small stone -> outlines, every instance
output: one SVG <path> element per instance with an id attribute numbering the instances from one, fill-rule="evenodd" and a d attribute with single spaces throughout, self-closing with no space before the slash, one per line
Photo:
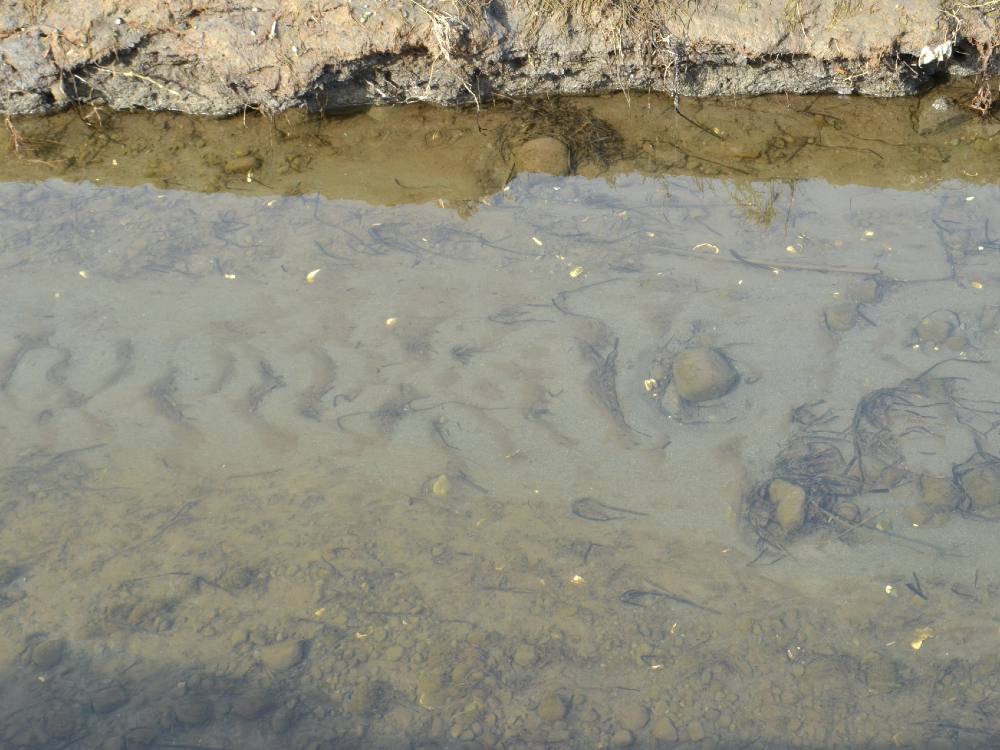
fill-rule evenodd
<path id="1" fill-rule="evenodd" d="M 552 723 L 563 720 L 567 713 L 567 708 L 566 704 L 560 696 L 555 693 L 548 693 L 542 699 L 539 704 L 537 711 L 539 716 L 544 720 Z"/>
<path id="2" fill-rule="evenodd" d="M 706 737 L 705 731 L 702 725 L 699 721 L 696 720 L 689 723 L 686 728 L 688 739 L 693 742 L 698 742 L 702 740 Z"/>
<path id="3" fill-rule="evenodd" d="M 916 117 L 916 129 L 918 134 L 922 136 L 936 134 L 954 127 L 969 119 L 969 114 L 952 99 L 948 97 L 937 97 L 933 99 L 925 97 L 919 105 Z"/>
<path id="4" fill-rule="evenodd" d="M 915 334 L 918 341 L 923 344 L 930 344 L 937 345 L 941 344 L 953 334 L 955 326 L 952 320 L 939 317 L 927 317 L 920 322 L 915 330 Z"/>
<path id="5" fill-rule="evenodd" d="M 906 509 L 905 514 L 908 522 L 915 527 L 920 527 L 925 525 L 931 521 L 935 512 L 933 508 L 923 503 L 919 503 Z"/>
<path id="6" fill-rule="evenodd" d="M 899 677 L 898 666 L 891 658 L 882 654 L 871 652 L 862 658 L 862 667 L 868 687 L 875 692 L 882 693 L 887 693 L 899 686 Z"/>
<path id="7" fill-rule="evenodd" d="M 965 472 L 960 479 L 961 488 L 968 497 L 973 510 L 979 511 L 992 508 L 1000 504 L 1000 465 L 984 464 L 975 467 Z"/>
<path id="8" fill-rule="evenodd" d="M 686 401 L 698 403 L 719 398 L 727 394 L 738 383 L 739 375 L 727 357 L 716 349 L 699 348 L 682 351 L 674 361 L 672 368 L 673 383 L 680 397 Z"/>
<path id="9" fill-rule="evenodd" d="M 386 649 L 384 656 L 387 661 L 394 662 L 402 658 L 405 652 L 401 646 L 397 645 L 393 645 Z"/>
<path id="10" fill-rule="evenodd" d="M 566 145 L 554 137 L 539 137 L 528 141 L 515 148 L 515 162 L 518 173 L 534 172 L 560 176 L 568 175 L 571 169 L 570 152 Z"/>
<path id="11" fill-rule="evenodd" d="M 852 299 L 861 303 L 874 303 L 878 301 L 881 295 L 881 290 L 876 280 L 871 278 L 867 278 L 851 285 L 848 292 Z"/>
<path id="12" fill-rule="evenodd" d="M 288 640 L 261 648 L 259 652 L 259 658 L 262 665 L 267 669 L 273 671 L 284 671 L 298 664 L 303 659 L 303 651 L 302 642 L 294 640 Z"/>
<path id="13" fill-rule="evenodd" d="M 669 717 L 662 717 L 653 722 L 652 732 L 654 739 L 663 742 L 675 742 L 678 738 L 678 734 L 675 726 Z"/>
<path id="14" fill-rule="evenodd" d="M 277 734 L 281 734 L 287 731 L 291 728 L 294 718 L 294 710 L 288 706 L 284 706 L 277 709 L 271 718 L 270 725 L 272 731 Z"/>
<path id="15" fill-rule="evenodd" d="M 827 327 L 831 332 L 840 333 L 846 332 L 854 328 L 858 320 L 858 312 L 856 302 L 841 301 L 828 306 L 824 310 L 824 320 Z"/>
<path id="16" fill-rule="evenodd" d="M 924 504 L 935 510 L 950 511 L 958 505 L 959 499 L 958 489 L 950 477 L 936 477 L 924 475 L 919 480 L 921 497 Z"/>
<path id="17" fill-rule="evenodd" d="M 861 519 L 861 509 L 856 503 L 849 501 L 840 501 L 834 507 L 833 511 L 835 515 L 849 523 L 855 523 Z"/>
<path id="18" fill-rule="evenodd" d="M 60 638 L 43 641 L 36 645 L 31 652 L 31 661 L 34 666 L 46 670 L 54 668 L 63 659 L 65 648 L 65 641 Z"/>
<path id="19" fill-rule="evenodd" d="M 244 719 L 251 720 L 255 719 L 274 708 L 277 703 L 272 692 L 262 687 L 251 687 L 242 693 L 233 703 L 233 712 Z"/>
<path id="20" fill-rule="evenodd" d="M 203 695 L 192 693 L 182 697 L 174 704 L 174 715 L 179 722 L 191 726 L 200 725 L 206 723 L 212 718 L 214 711 L 213 705 L 209 699 Z"/>
<path id="21" fill-rule="evenodd" d="M 224 172 L 232 174 L 243 174 L 260 167 L 260 160 L 256 157 L 252 155 L 247 155 L 229 160 L 224 165 Z"/>
<path id="22" fill-rule="evenodd" d="M 961 352 L 966 350 L 969 345 L 969 341 L 966 336 L 956 334 L 948 337 L 943 342 L 945 347 L 954 352 Z"/>
<path id="23" fill-rule="evenodd" d="M 768 492 L 769 497 L 775 508 L 775 518 L 782 529 L 787 534 L 796 531 L 802 527 L 805 521 L 806 493 L 802 487 L 782 479 L 774 479 L 769 483 Z"/>
<path id="24" fill-rule="evenodd" d="M 450 481 L 447 475 L 443 474 L 436 478 L 432 486 L 432 491 L 435 496 L 443 497 L 448 495 L 450 488 Z"/>
<path id="25" fill-rule="evenodd" d="M 96 691 L 91 697 L 91 705 L 95 713 L 100 714 L 107 714 L 112 712 L 123 705 L 128 701 L 128 697 L 123 687 L 119 685 L 114 685 Z"/>
<path id="26" fill-rule="evenodd" d="M 516 650 L 513 657 L 514 663 L 522 667 L 528 667 L 535 663 L 537 656 L 535 649 L 531 646 L 526 644 L 521 644 Z"/>
<path id="27" fill-rule="evenodd" d="M 635 739 L 634 735 L 628 729 L 619 729 L 613 736 L 611 741 L 613 746 L 618 747 L 628 747 L 632 745 Z"/>
<path id="28" fill-rule="evenodd" d="M 648 724 L 650 717 L 650 713 L 646 706 L 637 702 L 624 705 L 619 713 L 619 722 L 624 728 L 633 732 L 639 732 Z"/>

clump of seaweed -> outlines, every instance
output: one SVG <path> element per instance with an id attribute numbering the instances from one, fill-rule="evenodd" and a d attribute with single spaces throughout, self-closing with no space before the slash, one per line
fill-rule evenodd
<path id="1" fill-rule="evenodd" d="M 1000 486 L 1000 459 L 982 449 L 988 434 L 1000 425 L 1000 402 L 963 396 L 957 387 L 965 378 L 934 375 L 934 371 L 946 362 L 979 363 L 974 360 L 946 360 L 899 384 L 867 392 L 857 403 L 850 424 L 843 430 L 832 429 L 838 418 L 822 401 L 795 407 L 790 418 L 797 431 L 779 453 L 767 478 L 752 486 L 743 497 L 744 520 L 755 535 L 762 555 L 770 551 L 786 555 L 785 541 L 821 528 L 833 529 L 838 539 L 859 528 L 870 528 L 878 512 L 864 517 L 854 500 L 862 494 L 886 492 L 916 479 L 919 473 L 908 467 L 903 442 L 908 438 L 941 437 L 940 427 L 945 419 L 969 429 L 979 451 L 954 469 L 955 483 L 964 498 L 956 509 L 967 514 L 983 507 L 987 493 L 992 498 L 993 482 Z M 783 511 L 772 487 L 777 479 L 796 489 L 798 502 L 803 506 L 799 513 Z"/>

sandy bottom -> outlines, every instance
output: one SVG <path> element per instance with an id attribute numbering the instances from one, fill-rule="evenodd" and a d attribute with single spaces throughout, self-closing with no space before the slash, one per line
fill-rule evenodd
<path id="1" fill-rule="evenodd" d="M 390 208 L 316 197 L 247 197 L 47 182 L 0 185 L 0 748 L 785 747 L 988 747 L 1000 738 L 1000 546 L 989 496 L 921 515 L 921 477 L 953 478 L 1000 455 L 1000 319 L 997 314 L 999 189 L 950 182 L 923 193 L 830 185 L 822 180 L 753 184 L 687 177 L 554 178 L 528 175 L 476 205 L 465 218 L 435 204 Z M 834 446 L 844 459 L 835 488 L 824 463 L 795 476 L 809 491 L 804 526 L 785 528 L 761 506 L 759 488 L 810 447 Z M 739 378 L 722 397 L 694 404 L 678 395 L 672 363 L 688 348 L 716 349 Z M 834 513 L 834 496 L 857 507 L 852 521 Z"/>

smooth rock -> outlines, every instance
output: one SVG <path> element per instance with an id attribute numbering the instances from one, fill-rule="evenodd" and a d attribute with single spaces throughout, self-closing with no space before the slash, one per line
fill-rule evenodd
<path id="1" fill-rule="evenodd" d="M 927 317 L 922 320 L 915 329 L 915 333 L 919 342 L 923 344 L 929 344 L 940 345 L 951 336 L 955 329 L 955 325 L 952 320 L 939 317 Z"/>
<path id="2" fill-rule="evenodd" d="M 43 641 L 37 644 L 32 650 L 31 655 L 31 661 L 33 665 L 41 669 L 52 669 L 62 660 L 65 650 L 65 641 L 60 638 Z"/>
<path id="3" fill-rule="evenodd" d="M 825 323 L 828 329 L 833 332 L 840 333 L 846 332 L 854 328 L 858 320 L 858 312 L 856 302 L 841 301 L 828 306 L 824 310 L 823 314 Z"/>
<path id="4" fill-rule="evenodd" d="M 272 671 L 284 671 L 298 664 L 303 659 L 303 643 L 294 639 L 262 647 L 259 651 L 259 658 L 262 665 Z"/>
<path id="5" fill-rule="evenodd" d="M 916 118 L 916 130 L 919 135 L 928 135 L 935 134 L 956 126 L 968 120 L 971 116 L 953 99 L 941 96 L 937 97 L 925 96 L 920 103 Z"/>
<path id="6" fill-rule="evenodd" d="M 625 704 L 619 712 L 618 719 L 622 727 L 633 732 L 639 732 L 648 724 L 650 717 L 650 713 L 646 706 L 637 702 Z"/>
<path id="7" fill-rule="evenodd" d="M 514 153 L 516 168 L 519 173 L 534 172 L 559 176 L 569 175 L 571 167 L 569 150 L 565 144 L 553 137 L 538 137 L 517 146 Z"/>
<path id="8" fill-rule="evenodd" d="M 521 644 L 516 650 L 513 657 L 514 663 L 521 667 L 525 667 L 533 665 L 537 658 L 536 650 L 531 646 L 527 644 Z"/>
<path id="9" fill-rule="evenodd" d="M 230 159 L 224 165 L 224 172 L 232 174 L 243 174 L 251 171 L 260 166 L 260 161 L 256 156 L 250 155 Z"/>
<path id="10" fill-rule="evenodd" d="M 707 736 L 701 722 L 696 720 L 689 723 L 686 728 L 688 739 L 693 742 L 698 742 L 702 740 Z"/>
<path id="11" fill-rule="evenodd" d="M 262 687 L 251 687 L 246 690 L 234 701 L 232 709 L 235 714 L 247 720 L 252 720 L 275 708 L 276 700 L 272 692 Z"/>
<path id="12" fill-rule="evenodd" d="M 964 473 L 960 479 L 961 488 L 968 497 L 973 510 L 979 511 L 992 508 L 1000 504 L 1000 466 L 985 464 L 973 468 Z"/>
<path id="13" fill-rule="evenodd" d="M 856 282 L 849 287 L 849 294 L 855 301 L 863 303 L 874 303 L 878 301 L 881 295 L 881 290 L 877 281 L 871 277 L 866 279 Z"/>
<path id="14" fill-rule="evenodd" d="M 654 739 L 663 742 L 675 742 L 678 738 L 677 730 L 670 718 L 662 717 L 653 722 L 652 733 Z"/>
<path id="15" fill-rule="evenodd" d="M 538 715 L 544 720 L 553 723 L 557 721 L 561 721 L 567 714 L 567 705 L 557 693 L 548 693 L 542 699 L 539 704 L 537 711 Z"/>
<path id="16" fill-rule="evenodd" d="M 917 527 L 925 526 L 931 521 L 935 513 L 935 509 L 924 503 L 917 504 L 906 509 L 905 514 L 907 520 L 912 526 Z"/>
<path id="17" fill-rule="evenodd" d="M 899 674 L 898 667 L 894 660 L 887 656 L 879 653 L 871 652 L 862 658 L 862 667 L 868 687 L 875 692 L 884 693 L 890 692 L 899 686 Z"/>
<path id="18" fill-rule="evenodd" d="M 191 726 L 200 725 L 206 723 L 212 718 L 214 711 L 213 703 L 205 696 L 195 693 L 191 693 L 181 697 L 174 705 L 174 715 L 179 722 Z"/>
<path id="19" fill-rule="evenodd" d="M 100 714 L 108 714 L 125 704 L 128 700 L 127 694 L 123 687 L 119 685 L 114 685 L 96 691 L 91 697 L 91 705 L 95 713 Z"/>
<path id="20" fill-rule="evenodd" d="M 683 351 L 677 356 L 672 365 L 673 382 L 679 396 L 686 401 L 696 403 L 716 399 L 725 395 L 738 383 L 739 375 L 727 357 L 715 349 L 699 348 Z"/>
<path id="21" fill-rule="evenodd" d="M 782 479 L 775 479 L 770 482 L 768 489 L 768 495 L 775 508 L 775 518 L 785 533 L 791 533 L 802 527 L 805 521 L 806 493 L 802 487 Z"/>
<path id="22" fill-rule="evenodd" d="M 76 732 L 79 721 L 79 710 L 74 706 L 65 704 L 54 707 L 46 716 L 44 725 L 46 734 L 49 738 L 58 740 L 70 738 Z"/>
<path id="23" fill-rule="evenodd" d="M 628 729 L 619 729 L 612 737 L 611 742 L 614 747 L 629 747 L 634 743 L 635 739 L 634 735 Z"/>
<path id="24" fill-rule="evenodd" d="M 951 477 L 936 477 L 925 475 L 919 479 L 920 492 L 923 503 L 935 510 L 946 511 L 954 509 L 958 504 L 960 498 L 958 490 Z"/>

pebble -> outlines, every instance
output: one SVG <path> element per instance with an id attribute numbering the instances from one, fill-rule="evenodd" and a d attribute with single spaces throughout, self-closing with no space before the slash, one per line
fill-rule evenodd
<path id="1" fill-rule="evenodd" d="M 923 319 L 916 328 L 916 337 L 921 344 L 933 344 L 937 345 L 942 343 L 951 336 L 954 331 L 954 325 L 953 321 L 944 319 L 939 317 L 929 317 Z"/>
<path id="2" fill-rule="evenodd" d="M 571 167 L 569 150 L 565 144 L 553 137 L 539 137 L 528 141 L 517 147 L 514 152 L 516 168 L 519 173 L 531 172 L 542 173 L 558 176 L 569 175 Z"/>
<path id="3" fill-rule="evenodd" d="M 852 302 L 843 301 L 827 306 L 824 310 L 824 320 L 828 329 L 833 332 L 842 333 L 853 329 L 857 323 L 858 319 L 858 312 L 856 303 Z"/>
<path id="4" fill-rule="evenodd" d="M 233 712 L 244 719 L 251 720 L 255 719 L 274 708 L 276 704 L 276 700 L 272 692 L 262 687 L 251 687 L 244 691 L 233 703 Z"/>
<path id="5" fill-rule="evenodd" d="M 34 666 L 46 670 L 54 668 L 62 660 L 65 650 L 65 641 L 60 638 L 43 641 L 33 648 L 31 655 L 31 661 Z"/>
<path id="6" fill-rule="evenodd" d="M 207 722 L 212 718 L 214 711 L 213 705 L 207 697 L 193 692 L 182 697 L 174 704 L 174 714 L 178 721 L 189 726 L 201 725 Z"/>
<path id="7" fill-rule="evenodd" d="M 675 726 L 669 717 L 661 717 L 655 721 L 652 728 L 652 732 L 654 739 L 664 742 L 675 742 L 678 738 L 678 734 Z"/>
<path id="8" fill-rule="evenodd" d="M 404 651 L 403 647 L 397 645 L 393 645 L 386 649 L 384 656 L 388 661 L 395 662 L 402 658 Z"/>
<path id="9" fill-rule="evenodd" d="M 49 738 L 60 740 L 73 736 L 77 729 L 79 714 L 75 707 L 68 705 L 59 705 L 46 715 L 44 725 L 46 734 Z"/>
<path id="10" fill-rule="evenodd" d="M 958 490 L 951 477 L 936 477 L 925 475 L 919 479 L 920 493 L 924 504 L 936 510 L 952 510 L 957 506 L 959 499 Z"/>
<path id="11" fill-rule="evenodd" d="M 739 375 L 727 357 L 716 349 L 698 348 L 684 351 L 677 356 L 672 365 L 673 383 L 680 397 L 686 401 L 698 403 L 719 398 L 727 394 L 738 383 Z"/>
<path id="12" fill-rule="evenodd" d="M 126 703 L 128 701 L 128 697 L 123 687 L 118 685 L 114 685 L 96 691 L 91 697 L 91 705 L 95 713 L 100 714 L 106 714 L 110 713 Z"/>
<path id="13" fill-rule="evenodd" d="M 707 736 L 701 722 L 696 720 L 689 723 L 686 728 L 688 739 L 693 742 L 698 742 L 702 740 Z"/>
<path id="14" fill-rule="evenodd" d="M 648 724 L 650 717 L 649 711 L 643 704 L 636 702 L 626 704 L 622 707 L 619 713 L 619 722 L 624 728 L 633 732 L 639 732 Z"/>
<path id="15" fill-rule="evenodd" d="M 634 735 L 628 729 L 620 729 L 612 736 L 612 745 L 616 747 L 628 747 L 632 745 L 635 739 Z"/>
<path id="16" fill-rule="evenodd" d="M 867 278 L 851 285 L 849 289 L 849 293 L 852 298 L 858 302 L 865 303 L 874 303 L 878 301 L 881 293 L 880 288 L 876 280 L 871 278 Z"/>
<path id="17" fill-rule="evenodd" d="M 806 492 L 802 487 L 782 479 L 774 479 L 769 483 L 768 495 L 775 508 L 775 518 L 785 533 L 791 533 L 801 528 L 805 520 Z"/>
<path id="18" fill-rule="evenodd" d="M 935 512 L 933 508 L 923 503 L 919 503 L 906 509 L 905 514 L 908 522 L 915 527 L 920 527 L 925 525 L 930 522 L 933 517 Z"/>
<path id="19" fill-rule="evenodd" d="M 960 479 L 961 488 L 968 497 L 973 510 L 980 511 L 1000 505 L 1000 466 L 989 464 L 985 464 L 975 467 L 965 472 Z"/>
<path id="20" fill-rule="evenodd" d="M 286 670 L 298 664 L 303 659 L 303 650 L 301 641 L 289 640 L 260 648 L 259 653 L 259 658 L 262 665 L 267 669 L 273 671 L 281 671 Z"/>
<path id="21" fill-rule="evenodd" d="M 566 704 L 560 696 L 555 693 L 548 693 L 542 699 L 539 704 L 537 711 L 538 715 L 544 720 L 553 723 L 564 719 L 567 713 L 567 708 Z"/>
<path id="22" fill-rule="evenodd" d="M 531 646 L 526 644 L 521 644 L 516 650 L 513 657 L 514 663 L 522 667 L 528 667 L 535 663 L 537 656 L 535 649 Z"/>
<path id="23" fill-rule="evenodd" d="M 224 167 L 224 172 L 232 174 L 243 174 L 260 167 L 260 160 L 251 154 L 246 156 L 238 157 L 225 162 Z"/>

